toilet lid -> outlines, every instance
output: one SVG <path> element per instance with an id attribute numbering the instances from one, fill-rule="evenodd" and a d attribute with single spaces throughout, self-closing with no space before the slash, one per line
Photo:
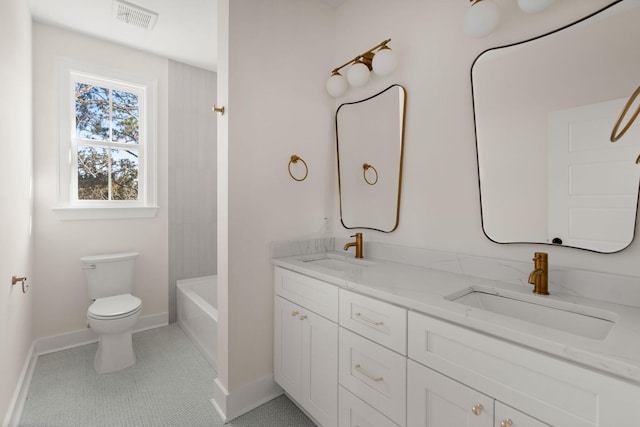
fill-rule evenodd
<path id="1" fill-rule="evenodd" d="M 136 310 L 141 306 L 141 300 L 138 298 L 130 294 L 123 294 L 114 296 L 96 299 L 93 304 L 91 304 L 88 311 L 90 315 L 102 318 L 120 316 Z"/>

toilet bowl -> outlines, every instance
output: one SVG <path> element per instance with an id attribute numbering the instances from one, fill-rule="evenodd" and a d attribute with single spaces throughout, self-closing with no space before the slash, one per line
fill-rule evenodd
<path id="1" fill-rule="evenodd" d="M 87 311 L 88 326 L 98 335 L 99 341 L 94 361 L 95 371 L 101 374 L 119 371 L 135 364 L 136 359 L 132 343 L 132 332 L 139 318 L 142 308 L 142 300 L 132 294 L 134 266 L 138 252 L 81 257 L 87 283 L 89 296 L 93 301 Z"/>
<path id="2" fill-rule="evenodd" d="M 97 373 L 107 373 L 119 371 L 135 364 L 136 359 L 132 343 L 132 331 L 138 320 L 142 309 L 142 303 L 140 299 L 130 294 L 125 294 L 97 299 L 88 309 L 87 316 L 90 328 L 99 336 L 98 348 L 94 360 L 94 367 Z"/>

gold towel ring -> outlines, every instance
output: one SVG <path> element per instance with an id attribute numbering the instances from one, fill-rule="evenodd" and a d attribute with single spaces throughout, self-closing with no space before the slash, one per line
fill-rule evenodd
<path id="1" fill-rule="evenodd" d="M 296 155 L 292 155 L 290 159 L 290 161 L 288 165 L 288 170 L 291 177 L 293 179 L 298 182 L 303 181 L 307 178 L 309 172 L 307 163 L 300 157 Z M 303 177 L 301 178 L 296 178 L 293 174 L 291 170 L 291 164 L 294 163 L 294 164 L 298 162 L 298 160 L 302 162 L 304 164 L 305 168 L 305 173 Z"/>
<path id="2" fill-rule="evenodd" d="M 616 134 L 621 123 L 635 99 L 640 93 L 640 85 L 631 96 L 622 111 L 615 124 L 610 137 L 611 142 L 615 142 L 619 140 L 627 131 L 640 113 L 640 104 L 634 113 L 631 118 L 623 128 L 621 132 L 617 136 Z"/>
<path id="3" fill-rule="evenodd" d="M 363 165 L 363 177 L 366 183 L 370 185 L 375 185 L 378 181 L 378 173 L 375 167 L 372 165 L 365 163 Z M 375 179 L 373 182 L 369 181 L 366 175 L 367 170 L 368 170 L 372 168 L 375 174 Z"/>

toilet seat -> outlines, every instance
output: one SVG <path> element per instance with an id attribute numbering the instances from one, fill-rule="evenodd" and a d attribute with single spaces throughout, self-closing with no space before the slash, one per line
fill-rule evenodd
<path id="1" fill-rule="evenodd" d="M 122 294 L 119 295 L 96 299 L 93 304 L 90 305 L 87 314 L 89 318 L 100 320 L 112 320 L 127 317 L 140 311 L 142 307 L 142 300 L 130 294 Z"/>

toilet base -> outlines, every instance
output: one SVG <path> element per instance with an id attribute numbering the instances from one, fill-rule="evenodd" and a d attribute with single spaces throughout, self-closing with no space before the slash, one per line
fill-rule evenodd
<path id="1" fill-rule="evenodd" d="M 94 360 L 94 367 L 97 373 L 100 374 L 115 372 L 133 366 L 136 362 L 136 358 L 132 344 L 132 330 L 126 332 L 117 334 L 104 334 L 100 336 L 98 347 Z"/>

